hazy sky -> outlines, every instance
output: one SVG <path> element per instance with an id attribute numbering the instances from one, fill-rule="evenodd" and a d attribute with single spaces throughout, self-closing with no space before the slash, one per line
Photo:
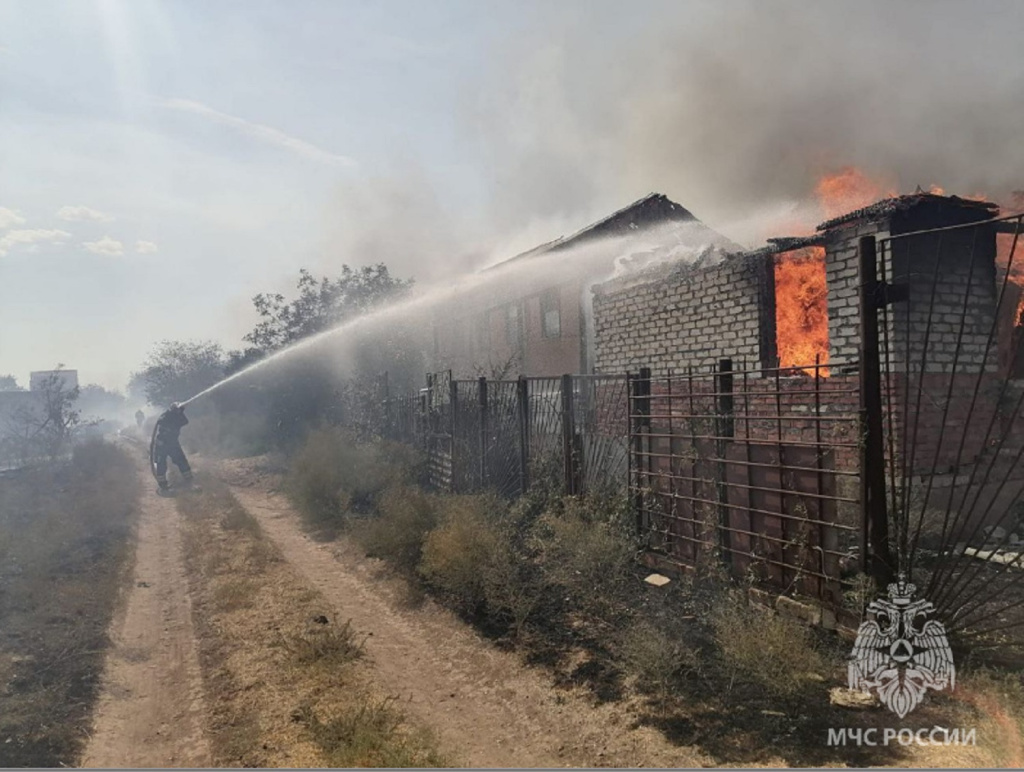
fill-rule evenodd
<path id="1" fill-rule="evenodd" d="M 509 254 L 575 227 L 657 189 L 740 241 L 759 231 L 744 223 L 798 205 L 823 171 L 853 162 L 905 189 L 937 183 L 964 193 L 1024 186 L 1019 128 L 1024 122 L 1024 49 L 1019 40 L 1024 3 L 823 3 L 571 2 L 278 0 L 0 0 L 0 370 L 27 384 L 28 372 L 60 364 L 79 369 L 81 380 L 119 388 L 158 339 L 208 338 L 235 348 L 254 321 L 249 298 L 261 290 L 287 290 L 302 266 L 329 273 L 343 263 L 387 262 L 398 274 L 429 280 L 490 255 Z"/>

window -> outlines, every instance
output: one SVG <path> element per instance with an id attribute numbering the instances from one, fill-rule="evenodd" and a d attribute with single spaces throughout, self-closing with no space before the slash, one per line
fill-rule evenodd
<path id="1" fill-rule="evenodd" d="M 506 315 L 506 340 L 509 346 L 518 347 L 521 341 L 522 327 L 522 319 L 521 306 L 517 303 L 513 303 L 507 306 Z"/>
<path id="2" fill-rule="evenodd" d="M 558 290 L 552 290 L 544 293 L 541 297 L 540 304 L 542 327 L 544 337 L 551 338 L 556 338 L 561 336 L 560 301 Z"/>

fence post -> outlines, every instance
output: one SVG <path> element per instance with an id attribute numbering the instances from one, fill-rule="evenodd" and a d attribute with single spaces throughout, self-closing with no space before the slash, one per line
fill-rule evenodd
<path id="1" fill-rule="evenodd" d="M 650 453 L 645 453 L 645 435 L 650 427 L 650 409 L 651 375 L 650 368 L 642 367 L 637 375 L 627 373 L 628 389 L 629 420 L 631 437 L 630 469 L 634 484 L 634 503 L 637 533 L 642 535 L 645 525 L 643 482 L 649 478 Z M 649 467 L 645 476 L 645 464 Z"/>
<path id="2" fill-rule="evenodd" d="M 575 425 L 572 375 L 564 374 L 561 380 L 561 411 L 563 463 L 565 488 L 567 495 L 575 495 L 576 492 Z"/>
<path id="3" fill-rule="evenodd" d="M 517 383 L 517 396 L 519 427 L 520 452 L 519 457 L 521 489 L 524 494 L 529 484 L 528 476 L 529 470 L 530 427 L 529 404 L 529 385 L 525 376 L 519 376 Z"/>
<path id="4" fill-rule="evenodd" d="M 456 442 L 458 407 L 458 395 L 457 382 L 451 378 L 451 371 L 448 371 L 449 396 L 448 437 L 448 453 L 450 465 L 449 480 L 449 492 L 454 493 L 459 492 L 456 482 L 457 478 L 456 473 L 457 467 L 456 450 L 458 446 Z"/>
<path id="5" fill-rule="evenodd" d="M 880 586 L 886 586 L 892 577 L 892 566 L 888 540 L 888 515 L 887 511 L 883 427 L 883 406 L 881 388 L 881 362 L 879 352 L 879 334 L 877 313 L 880 300 L 880 286 L 877 276 L 876 240 L 872 235 L 859 238 L 858 251 L 859 262 L 860 362 L 859 370 L 861 429 L 861 503 L 863 515 L 861 539 L 861 560 L 864 571 L 874 577 Z"/>
<path id="6" fill-rule="evenodd" d="M 485 488 L 488 482 L 487 465 L 488 433 L 488 390 L 486 377 L 481 376 L 478 380 L 479 431 L 479 486 L 481 490 Z"/>
<path id="7" fill-rule="evenodd" d="M 385 370 L 382 375 L 383 409 L 383 424 L 382 435 L 387 439 L 394 439 L 394 433 L 392 423 L 392 407 L 390 397 L 388 371 Z"/>
<path id="8" fill-rule="evenodd" d="M 735 425 L 734 420 L 734 395 L 733 364 L 731 359 L 720 359 L 715 379 L 716 404 L 715 436 L 716 454 L 718 458 L 717 467 L 716 495 L 718 500 L 719 532 L 719 543 L 722 549 L 721 558 L 726 564 L 731 565 L 731 543 L 729 531 L 729 513 L 726 475 L 728 471 L 726 461 L 728 450 L 728 440 L 734 436 Z"/>

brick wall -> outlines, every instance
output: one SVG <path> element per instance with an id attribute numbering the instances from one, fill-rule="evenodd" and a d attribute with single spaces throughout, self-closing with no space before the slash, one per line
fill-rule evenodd
<path id="1" fill-rule="evenodd" d="M 829 357 L 831 362 L 857 361 L 860 355 L 859 310 L 859 274 L 858 241 L 863 236 L 884 237 L 887 233 L 885 224 L 870 222 L 862 222 L 842 226 L 827 233 L 825 248 L 826 258 L 827 307 L 829 328 Z"/>
<path id="2" fill-rule="evenodd" d="M 879 239 L 880 279 L 910 285 L 910 300 L 889 307 L 887 327 L 880 319 L 880 332 L 888 338 L 891 367 L 900 371 L 917 370 L 923 363 L 925 372 L 976 372 L 997 367 L 999 344 L 994 338 L 986 354 L 986 346 L 996 313 L 995 233 L 981 227 L 912 236 L 899 236 L 933 227 L 943 227 L 973 221 L 982 216 L 974 209 L 938 202 L 921 204 L 908 212 L 897 212 L 874 221 L 857 220 L 835 227 L 826 234 L 826 271 L 831 361 L 857 360 L 859 353 L 859 275 L 858 242 L 861 237 L 872 235 Z"/>
<path id="3" fill-rule="evenodd" d="M 615 373 L 647 366 L 658 372 L 690 366 L 711 366 L 726 357 L 756 365 L 763 359 L 764 292 L 769 275 L 765 259 L 760 256 L 735 256 L 715 266 L 705 268 L 673 267 L 655 275 L 610 281 L 594 287 L 594 365 L 597 372 Z"/>

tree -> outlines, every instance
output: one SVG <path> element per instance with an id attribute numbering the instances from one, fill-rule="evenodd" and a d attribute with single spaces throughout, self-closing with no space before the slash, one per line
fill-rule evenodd
<path id="1" fill-rule="evenodd" d="M 11 375 L 0 375 L 0 391 L 24 391 L 25 389 L 18 385 L 15 377 Z"/>
<path id="2" fill-rule="evenodd" d="M 250 333 L 244 336 L 244 340 L 252 344 L 255 350 L 267 354 L 311 335 L 331 328 L 405 295 L 413 284 L 412 280 L 405 280 L 393 278 L 384 263 L 357 269 L 342 265 L 342 275 L 334 280 L 324 277 L 318 281 L 307 269 L 301 269 L 297 287 L 299 294 L 295 300 L 287 302 L 282 294 L 259 294 L 253 298 L 254 306 L 262 319 Z"/>
<path id="3" fill-rule="evenodd" d="M 108 417 L 115 416 L 124 409 L 126 402 L 125 397 L 117 391 L 110 391 L 97 384 L 91 384 L 81 387 L 76 404 L 77 409 L 85 415 L 104 416 Z"/>
<path id="4" fill-rule="evenodd" d="M 175 401 L 184 401 L 219 381 L 224 377 L 226 361 L 222 348 L 217 344 L 209 341 L 165 341 L 160 342 L 144 361 L 142 370 L 131 375 L 131 384 L 142 383 L 148 403 L 155 406 L 165 406 Z"/>
<path id="5" fill-rule="evenodd" d="M 25 460 L 41 455 L 57 458 L 67 447 L 80 422 L 80 412 L 73 406 L 79 395 L 79 387 L 69 387 L 62 375 L 63 364 L 59 364 L 55 370 L 45 377 L 31 393 L 36 397 L 31 406 L 22 407 L 15 419 L 16 428 L 15 433 L 20 456 Z"/>

